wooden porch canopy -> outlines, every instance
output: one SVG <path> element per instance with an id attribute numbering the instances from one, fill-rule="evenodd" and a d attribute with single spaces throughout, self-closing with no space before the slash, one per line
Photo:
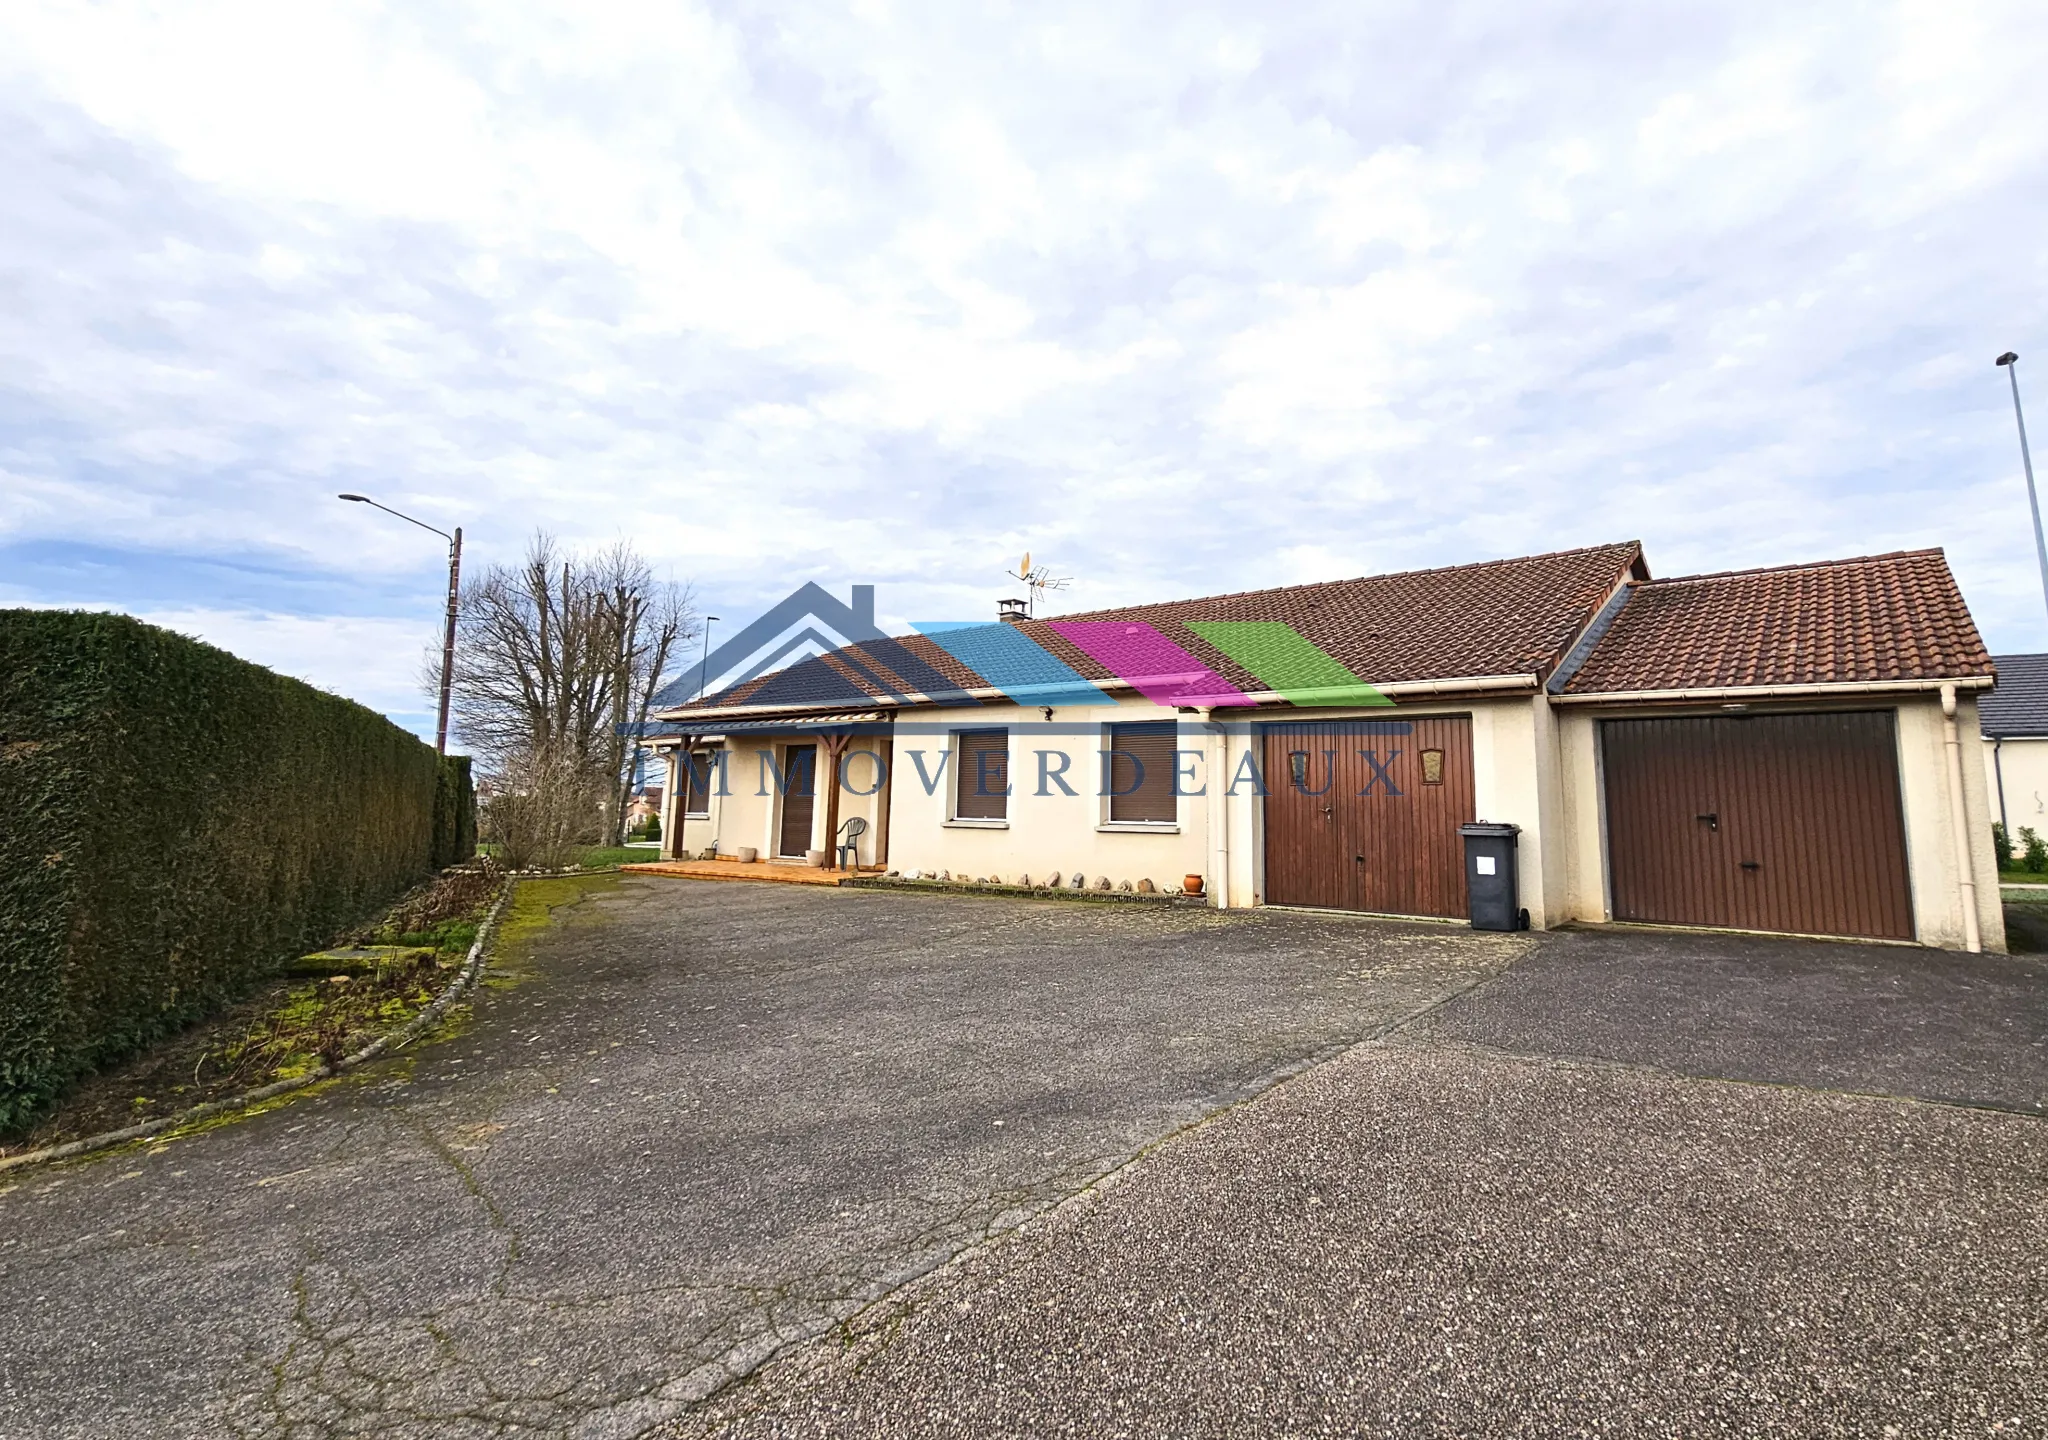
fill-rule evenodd
<path id="1" fill-rule="evenodd" d="M 883 740 L 878 750 L 885 768 L 889 763 L 889 738 L 893 732 L 893 717 L 887 712 L 877 710 L 731 720 L 698 732 L 677 728 L 648 742 L 652 749 L 686 749 L 696 744 L 722 741 L 737 736 L 788 734 L 818 736 L 831 783 L 825 786 L 827 844 L 835 843 L 839 826 L 840 764 L 855 738 L 875 735 Z M 877 854 L 885 853 L 887 827 L 885 807 L 877 839 Z"/>

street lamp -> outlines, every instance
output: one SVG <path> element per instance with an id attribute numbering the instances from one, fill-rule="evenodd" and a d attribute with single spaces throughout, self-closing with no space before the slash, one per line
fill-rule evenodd
<path id="1" fill-rule="evenodd" d="M 700 656 L 700 687 L 697 699 L 701 699 L 708 688 L 709 675 L 704 671 L 708 663 L 708 644 L 711 625 L 719 621 L 721 617 L 713 616 L 706 616 L 702 641 L 702 652 Z"/>
<path id="2" fill-rule="evenodd" d="M 2037 549 L 2037 555 L 2043 583 L 2044 604 L 2048 604 L 2048 541 L 2044 541 L 2041 519 L 2017 382 L 2017 352 L 2007 351 L 1999 356 L 1994 363 L 1999 367 L 2006 368 L 2010 379 Z"/>
<path id="3" fill-rule="evenodd" d="M 366 504 L 441 536 L 449 542 L 449 578 L 435 747 L 438 754 L 444 754 L 449 717 L 453 659 L 456 639 L 462 530 L 458 526 L 451 535 L 362 495 L 343 492 L 338 496 L 341 500 Z"/>

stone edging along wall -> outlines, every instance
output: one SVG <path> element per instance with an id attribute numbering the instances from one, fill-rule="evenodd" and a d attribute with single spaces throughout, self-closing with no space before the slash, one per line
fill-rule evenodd
<path id="1" fill-rule="evenodd" d="M 438 997 L 404 1026 L 380 1036 L 330 1067 L 323 1064 L 307 1074 L 267 1085 L 225 1099 L 206 1102 L 168 1117 L 0 1159 L 0 1173 L 36 1164 L 71 1158 L 136 1140 L 148 1139 L 199 1121 L 307 1087 L 357 1067 L 418 1037 L 441 1019 L 456 1000 L 472 986 L 484 967 L 484 956 L 513 894 L 518 880 L 510 876 L 485 919 L 457 977 Z"/>
<path id="2" fill-rule="evenodd" d="M 848 878 L 840 882 L 840 888 L 902 890 L 938 893 L 966 893 L 1040 898 L 1097 903 L 1131 903 L 1189 908 L 1209 908 L 1209 898 L 1170 892 L 1147 893 L 1132 891 L 1084 889 L 1048 886 L 1027 886 L 966 881 L 909 880 L 904 878 L 875 875 Z"/>

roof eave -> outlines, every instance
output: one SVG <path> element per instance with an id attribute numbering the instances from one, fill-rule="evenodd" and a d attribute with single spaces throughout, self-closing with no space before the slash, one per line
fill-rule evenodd
<path id="1" fill-rule="evenodd" d="M 1670 688 L 1566 693 L 1551 696 L 1553 703 L 1567 705 L 1666 703 L 1681 704 L 1783 698 L 1852 698 L 1863 695 L 1937 692 L 1946 685 L 1961 691 L 1989 690 L 1995 677 L 1988 675 L 1976 675 L 1847 682 L 1819 682 L 1796 684 L 1674 687 Z"/>

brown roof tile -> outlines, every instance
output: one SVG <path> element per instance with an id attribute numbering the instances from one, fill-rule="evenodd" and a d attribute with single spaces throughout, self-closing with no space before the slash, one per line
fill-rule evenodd
<path id="1" fill-rule="evenodd" d="M 1672 689 L 1956 678 L 1992 674 L 1992 663 L 1939 548 L 1809 564 L 1638 582 L 1609 629 L 1562 691 L 1569 695 Z"/>
<path id="2" fill-rule="evenodd" d="M 1075 614 L 1057 619 L 1147 621 L 1235 685 L 1254 692 L 1266 687 L 1186 628 L 1189 621 L 1284 621 L 1369 683 L 1534 673 L 1546 677 L 1617 584 L 1630 575 L 1647 576 L 1639 542 L 1626 542 L 1534 556 Z M 987 684 L 925 637 L 913 635 L 879 645 L 853 645 L 831 657 L 817 657 L 710 696 L 702 710 L 767 703 L 754 697 L 772 686 L 774 703 L 804 708 L 803 696 L 816 691 L 818 704 L 846 704 L 844 676 L 858 677 L 861 664 L 877 670 L 898 690 L 925 688 L 907 682 L 888 657 L 898 645 L 964 690 Z M 1020 626 L 1029 636 L 1090 680 L 1115 678 L 1102 665 L 1036 620 Z M 859 689 L 879 699 L 889 691 L 861 678 Z M 687 714 L 701 707 L 689 706 L 666 714 Z"/>

